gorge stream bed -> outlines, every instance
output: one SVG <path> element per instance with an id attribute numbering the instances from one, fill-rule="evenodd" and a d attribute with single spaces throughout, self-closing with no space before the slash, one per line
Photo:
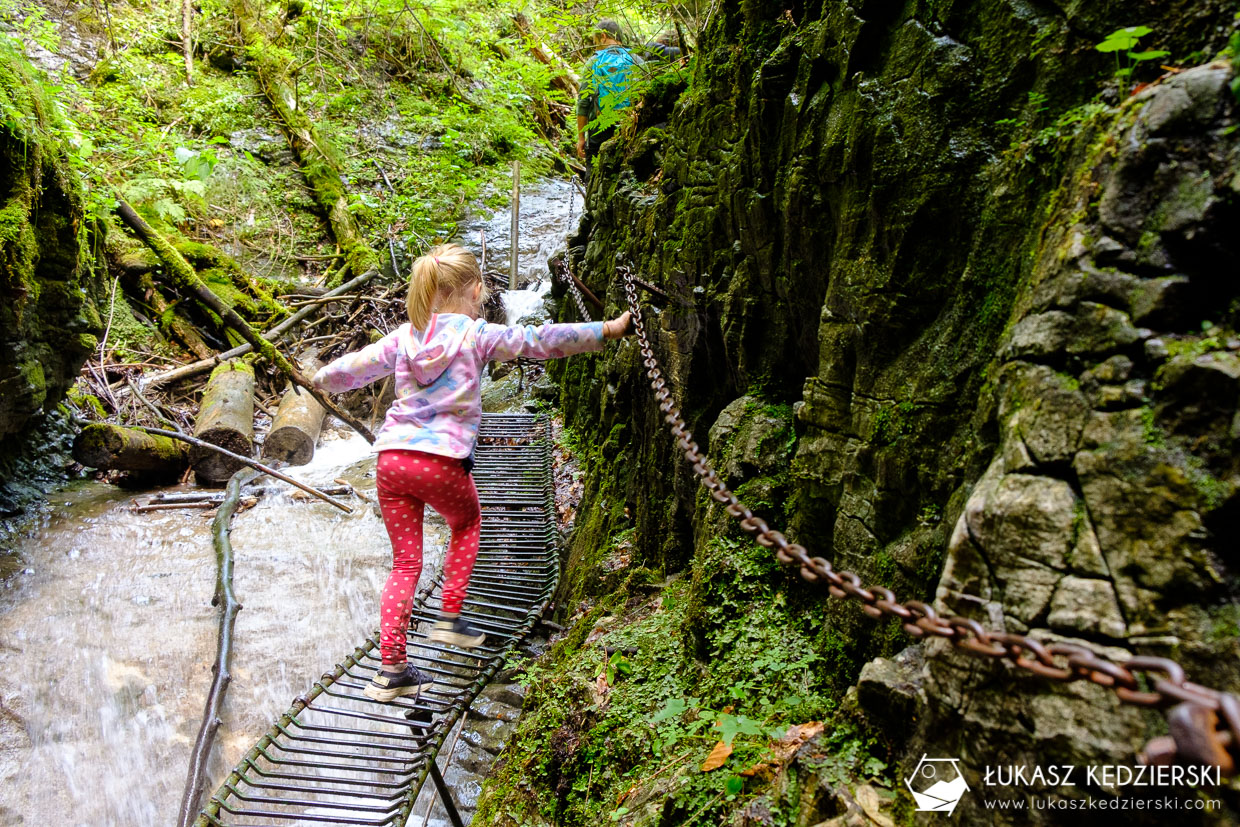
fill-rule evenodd
<path id="1" fill-rule="evenodd" d="M 57 824 L 144 827 L 174 823 L 216 656 L 219 615 L 212 603 L 217 566 L 211 539 L 211 511 L 192 509 L 135 513 L 129 508 L 142 493 L 82 480 L 54 493 L 18 538 L 11 553 L 17 567 L 0 599 L 0 824 Z M 264 490 L 256 505 L 233 517 L 231 539 L 234 550 L 234 590 L 243 607 L 237 616 L 230 684 L 209 766 L 208 793 L 295 698 L 374 630 L 378 595 L 390 564 L 390 545 L 375 504 L 374 458 L 361 436 L 339 430 L 326 432 L 311 463 L 285 472 L 314 486 L 341 479 L 355 487 L 352 514 L 294 496 L 292 487 L 263 477 L 250 487 Z M 572 184 L 552 179 L 534 188 L 522 200 L 522 281 L 533 287 L 504 296 L 511 321 L 543 315 L 547 257 L 563 239 L 574 216 Z M 475 701 L 444 774 L 466 820 L 492 762 L 519 714 L 523 687 L 497 682 Z M 464 243 L 476 251 L 479 228 L 486 231 L 489 261 L 508 263 L 508 212 L 476 218 L 461 229 Z M 441 564 L 449 533 L 440 515 L 427 510 L 423 578 L 433 577 Z M 488 409 L 521 405 L 515 388 L 487 388 Z M 429 802 L 429 784 L 408 823 L 422 825 Z M 446 823 L 437 804 L 428 823 Z"/>

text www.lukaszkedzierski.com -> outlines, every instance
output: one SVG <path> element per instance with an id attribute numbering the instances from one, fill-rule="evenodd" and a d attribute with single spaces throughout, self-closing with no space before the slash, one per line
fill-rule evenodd
<path id="1" fill-rule="evenodd" d="M 1078 799 L 995 799 L 983 800 L 982 804 L 986 810 L 1115 810 L 1214 811 L 1222 807 L 1219 799 L 1183 799 L 1171 797 L 1155 798 L 1101 798 L 1087 797 Z"/>

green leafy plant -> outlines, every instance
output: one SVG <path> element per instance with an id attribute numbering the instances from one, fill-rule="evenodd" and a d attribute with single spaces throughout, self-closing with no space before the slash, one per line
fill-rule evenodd
<path id="1" fill-rule="evenodd" d="M 1116 76 L 1125 79 L 1131 76 L 1136 67 L 1141 63 L 1163 59 L 1170 55 L 1170 51 L 1158 50 L 1135 51 L 1139 41 L 1146 36 L 1153 33 L 1153 29 L 1145 26 L 1132 26 L 1115 30 L 1102 41 L 1094 45 L 1097 51 L 1115 55 Z M 1122 52 L 1127 61 L 1121 64 L 1120 57 Z"/>
<path id="2" fill-rule="evenodd" d="M 620 652 L 615 652 L 606 661 L 604 667 L 604 671 L 606 679 L 609 684 L 614 685 L 618 677 L 631 675 L 633 668 L 631 662 Z"/>

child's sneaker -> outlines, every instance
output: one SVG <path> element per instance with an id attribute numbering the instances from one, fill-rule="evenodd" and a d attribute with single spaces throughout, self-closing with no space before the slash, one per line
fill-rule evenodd
<path id="1" fill-rule="evenodd" d="M 387 667 L 377 673 L 364 690 L 364 694 L 373 700 L 386 703 L 400 696 L 419 694 L 422 690 L 431 688 L 434 679 L 421 672 L 412 664 L 406 663 L 401 672 L 394 674 L 386 671 Z"/>
<path id="2" fill-rule="evenodd" d="M 486 638 L 486 634 L 475 629 L 461 616 L 452 619 L 444 618 L 435 623 L 428 636 L 429 641 L 442 643 L 464 648 L 472 648 L 481 645 Z"/>

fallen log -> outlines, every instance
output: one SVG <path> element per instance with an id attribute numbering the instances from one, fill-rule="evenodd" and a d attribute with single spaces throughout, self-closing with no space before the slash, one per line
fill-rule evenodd
<path id="1" fill-rule="evenodd" d="M 262 335 L 267 341 L 275 342 L 316 312 L 324 308 L 329 301 L 339 301 L 351 291 L 366 284 L 377 275 L 377 271 L 372 271 L 323 294 L 323 304 L 304 307 Z M 206 372 L 224 360 L 241 356 L 252 351 L 254 347 L 247 343 L 217 355 L 183 366 L 156 374 L 142 380 L 142 387 L 156 387 Z"/>
<path id="2" fill-rule="evenodd" d="M 123 221 L 146 243 L 165 265 L 165 274 L 179 288 L 192 293 L 215 313 L 266 359 L 275 365 L 294 383 L 308 390 L 327 410 L 350 426 L 370 442 L 374 443 L 374 436 L 360 421 L 343 410 L 316 388 L 271 343 L 260 336 L 228 305 L 204 284 L 190 265 L 170 243 L 146 223 L 126 202 L 118 199 L 116 209 Z"/>
<path id="3" fill-rule="evenodd" d="M 267 460 L 286 462 L 290 465 L 304 465 L 312 459 L 326 411 L 311 395 L 291 385 L 286 391 L 281 401 L 270 431 L 263 444 L 262 457 Z"/>
<path id="4" fill-rule="evenodd" d="M 575 98 L 579 90 L 579 77 L 569 64 L 551 47 L 545 43 L 535 40 L 530 28 L 528 19 L 524 14 L 518 13 L 512 18 L 518 31 L 528 42 L 528 53 L 537 60 L 556 72 L 552 77 L 550 82 L 553 87 L 561 90 L 570 98 Z"/>
<path id="5" fill-rule="evenodd" d="M 158 291 L 150 274 L 159 264 L 159 260 L 147 250 L 139 246 L 129 246 L 127 238 L 120 232 L 108 232 L 106 248 L 110 264 L 120 270 L 131 295 L 136 295 L 149 307 L 152 319 L 160 329 L 178 341 L 198 359 L 210 358 L 211 350 L 202 339 L 197 330 L 175 310 Z"/>
<path id="6" fill-rule="evenodd" d="M 73 458 L 84 466 L 104 470 L 114 470 L 176 478 L 189 466 L 188 448 L 177 441 L 138 430 L 108 423 L 94 423 L 84 427 L 74 440 L 72 450 Z"/>
<path id="7" fill-rule="evenodd" d="M 203 442 L 222 447 L 235 454 L 251 455 L 253 441 L 254 392 L 255 382 L 253 368 L 241 360 L 230 360 L 219 365 L 213 372 L 203 393 L 199 414 L 194 426 L 194 436 Z M 190 463 L 201 483 L 216 485 L 226 482 L 244 464 L 229 456 L 195 445 L 189 452 Z"/>
<path id="8" fill-rule="evenodd" d="M 352 513 L 352 509 L 343 503 L 308 485 L 290 477 L 276 470 L 247 457 L 232 453 L 223 448 L 207 443 L 187 435 L 155 428 L 143 427 L 146 432 L 187 442 L 191 445 L 201 447 L 228 455 L 239 462 L 275 478 L 288 483 L 348 513 Z"/>
<path id="9" fill-rule="evenodd" d="M 213 669 L 214 678 L 206 700 L 202 721 L 192 752 L 178 820 L 179 827 L 189 827 L 198 812 L 198 803 L 203 791 L 208 756 L 215 734 L 222 722 L 220 715 L 224 695 L 231 680 L 229 668 L 232 651 L 232 638 L 237 613 L 242 607 L 233 593 L 233 554 L 229 536 L 231 519 L 238 506 L 242 484 L 253 472 L 239 471 L 230 478 L 226 491 L 226 496 L 213 521 L 212 528 L 217 564 L 217 582 L 212 602 L 221 610 L 216 660 Z"/>
<path id="10" fill-rule="evenodd" d="M 312 121 L 299 106 L 287 66 L 279 55 L 288 55 L 285 49 L 272 48 L 263 32 L 259 15 L 247 0 L 233 0 L 231 7 L 260 86 L 282 126 L 317 203 L 327 218 L 336 241 L 351 273 L 356 277 L 378 268 L 378 257 L 366 241 L 350 206 L 348 191 L 340 173 L 341 165 L 330 146 L 317 131 Z"/>

